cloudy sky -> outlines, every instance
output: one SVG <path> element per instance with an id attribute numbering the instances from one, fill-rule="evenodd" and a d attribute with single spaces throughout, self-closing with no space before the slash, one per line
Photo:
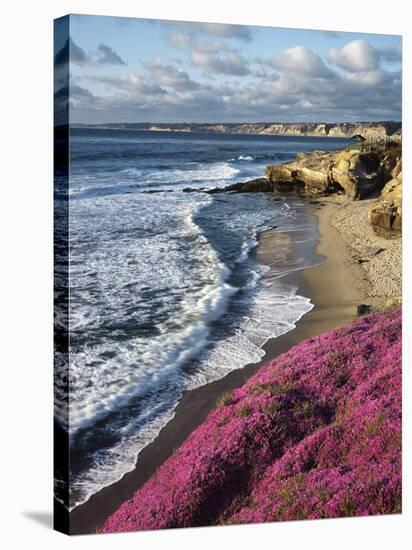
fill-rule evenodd
<path id="1" fill-rule="evenodd" d="M 68 40 L 62 22 L 58 23 L 55 43 L 56 97 L 63 98 L 67 89 L 67 59 L 70 58 L 70 122 L 95 123 L 118 122 L 168 122 L 309 121 L 401 120 L 401 42 L 398 36 L 241 26 L 76 15 L 70 17 L 70 36 Z"/>

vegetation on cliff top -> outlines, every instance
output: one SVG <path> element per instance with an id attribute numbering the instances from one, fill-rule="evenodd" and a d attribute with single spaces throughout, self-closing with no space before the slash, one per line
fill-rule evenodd
<path id="1" fill-rule="evenodd" d="M 106 522 L 102 530 L 108 532 L 220 524 L 243 523 L 396 513 L 401 511 L 401 310 L 398 308 L 368 316 L 334 331 L 305 341 L 265 366 L 243 386 L 224 398 L 205 421 L 130 500 L 122 505 Z"/>

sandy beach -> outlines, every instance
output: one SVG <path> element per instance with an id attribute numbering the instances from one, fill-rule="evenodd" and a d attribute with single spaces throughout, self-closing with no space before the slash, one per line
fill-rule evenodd
<path id="1" fill-rule="evenodd" d="M 107 517 L 136 492 L 200 423 L 215 406 L 221 395 L 240 386 L 264 364 L 303 340 L 333 329 L 354 319 L 357 314 L 357 306 L 362 303 L 381 305 L 389 298 L 400 297 L 401 239 L 389 240 L 375 236 L 367 221 L 367 211 L 370 201 L 349 202 L 342 197 L 334 196 L 317 201 L 311 201 L 310 207 L 318 221 L 319 240 L 315 252 L 324 259 L 320 264 L 289 275 L 284 280 L 297 286 L 299 295 L 311 297 L 314 308 L 299 321 L 295 329 L 275 339 L 269 340 L 264 347 L 266 354 L 262 361 L 232 372 L 224 378 L 186 393 L 177 407 L 175 416 L 162 430 L 157 438 L 140 453 L 135 469 L 128 473 L 118 482 L 103 489 L 91 497 L 89 501 L 73 510 L 70 515 L 70 531 L 74 534 L 90 533 L 98 530 Z M 270 265 L 279 234 L 269 231 L 261 234 L 256 256 L 257 261 Z M 359 262 L 366 254 L 367 261 Z"/>
<path id="2" fill-rule="evenodd" d="M 388 300 L 394 300 L 400 297 L 402 293 L 402 239 L 398 237 L 389 239 L 376 235 L 368 221 L 368 211 L 371 205 L 376 202 L 376 199 L 360 201 L 350 201 L 338 196 L 324 199 L 326 206 L 320 215 L 320 219 L 326 218 L 331 226 L 337 230 L 348 251 L 347 262 L 354 267 L 358 264 L 360 268 L 356 283 L 360 291 L 362 299 L 376 308 L 383 307 Z"/>

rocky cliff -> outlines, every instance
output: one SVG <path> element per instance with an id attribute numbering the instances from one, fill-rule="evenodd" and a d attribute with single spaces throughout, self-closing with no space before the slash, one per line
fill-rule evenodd
<path id="1" fill-rule="evenodd" d="M 358 134 L 362 135 L 365 139 L 374 140 L 385 138 L 394 135 L 397 139 L 401 126 L 400 122 L 385 121 L 383 122 L 355 122 L 329 123 L 321 122 L 281 123 L 264 123 L 260 122 L 254 123 L 228 124 L 158 124 L 150 126 L 149 129 L 153 131 L 165 130 L 169 131 L 192 132 L 209 132 L 227 134 L 258 134 L 284 136 L 316 136 L 345 137 L 349 138 Z"/>
<path id="2" fill-rule="evenodd" d="M 402 178 L 398 170 L 394 176 L 394 171 L 400 162 L 401 154 L 401 148 L 397 144 L 386 147 L 372 146 L 365 151 L 349 149 L 337 152 L 323 152 L 299 153 L 295 161 L 283 164 L 266 166 L 265 177 L 233 184 L 224 188 L 211 189 L 208 193 L 216 193 L 228 191 L 247 192 L 266 192 L 295 193 L 311 197 L 316 197 L 338 193 L 346 194 L 350 199 L 361 199 L 373 196 L 380 192 L 388 181 L 395 177 Z"/>
<path id="3" fill-rule="evenodd" d="M 293 193 L 309 197 L 319 197 L 336 193 L 345 194 L 348 198 L 358 200 L 367 198 L 380 197 L 370 207 L 369 220 L 376 233 L 387 237 L 400 235 L 402 223 L 402 149 L 399 143 L 392 142 L 386 145 L 370 144 L 357 148 L 349 148 L 336 152 L 323 152 L 299 153 L 295 161 L 283 164 L 266 166 L 265 177 L 233 184 L 226 187 L 208 190 L 207 193 L 238 192 L 266 192 Z"/>
<path id="4" fill-rule="evenodd" d="M 272 183 L 275 190 L 282 192 L 292 191 L 311 196 L 318 196 L 330 194 L 337 192 L 345 193 L 351 199 L 362 199 L 372 196 L 381 190 L 391 177 L 391 173 L 400 158 L 401 153 L 399 145 L 383 148 L 372 146 L 365 151 L 361 150 L 346 149 L 338 152 L 318 152 L 299 154 L 296 161 L 280 165 L 268 166 L 265 172 L 266 178 Z"/>
<path id="5" fill-rule="evenodd" d="M 391 136 L 400 140 L 401 123 L 394 121 L 383 121 L 377 122 L 331 123 L 318 122 L 312 123 L 276 123 L 272 122 L 242 123 L 218 123 L 214 124 L 192 123 L 114 123 L 102 125 L 89 125 L 87 127 L 113 129 L 130 129 L 160 131 L 211 133 L 256 134 L 303 136 L 349 137 L 359 134 L 370 140 L 384 138 Z"/>
<path id="6" fill-rule="evenodd" d="M 376 203 L 372 205 L 369 211 L 369 220 L 376 233 L 385 236 L 395 236 L 401 232 L 402 228 L 402 160 L 400 159 L 391 173 L 392 178 L 387 182 L 382 191 L 380 198 Z"/>
<path id="7" fill-rule="evenodd" d="M 343 137 L 349 138 L 355 135 L 361 135 L 368 140 L 375 140 L 385 138 L 394 135 L 400 128 L 400 124 L 392 122 L 382 122 L 376 123 L 363 122 L 359 123 L 346 123 L 328 124 L 324 123 L 286 124 L 273 124 L 264 128 L 259 132 L 264 134 L 285 135 L 293 135 Z"/>

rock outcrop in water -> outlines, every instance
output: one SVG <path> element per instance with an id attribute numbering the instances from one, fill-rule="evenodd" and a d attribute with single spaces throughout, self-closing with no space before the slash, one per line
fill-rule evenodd
<path id="1" fill-rule="evenodd" d="M 110 532 L 210 525 L 233 524 L 401 513 L 401 312 L 398 308 L 362 318 L 335 331 L 312 338 L 298 345 L 265 366 L 242 387 L 220 399 L 219 405 L 139 491 L 107 520 L 102 530 Z"/>
<path id="2" fill-rule="evenodd" d="M 214 188 L 206 191 L 206 193 L 211 194 L 223 193 L 228 191 L 232 191 L 244 193 L 253 192 L 253 193 L 260 192 L 273 192 L 274 190 L 273 184 L 266 178 L 255 178 L 257 179 L 250 180 L 243 182 L 239 182 L 226 186 L 222 188 Z"/>
<path id="3" fill-rule="evenodd" d="M 399 146 L 389 147 L 383 149 L 371 146 L 367 151 L 348 149 L 337 152 L 316 152 L 299 154 L 296 161 L 280 165 L 268 166 L 265 172 L 266 177 L 273 185 L 274 190 L 282 192 L 297 192 L 309 196 L 318 196 L 341 192 L 353 199 L 361 199 L 369 197 L 379 192 L 390 178 L 391 171 L 399 160 L 401 154 Z"/>
<path id="4" fill-rule="evenodd" d="M 294 193 L 310 197 L 316 197 L 338 193 L 343 193 L 353 199 L 362 199 L 375 195 L 381 191 L 386 183 L 394 177 L 393 172 L 400 161 L 401 155 L 400 145 L 396 145 L 383 148 L 373 146 L 366 152 L 350 149 L 337 152 L 323 152 L 299 153 L 295 161 L 283 164 L 267 166 L 265 172 L 265 177 L 232 184 L 223 188 L 210 189 L 207 193 L 220 193 L 228 191 L 243 192 L 267 192 Z"/>
<path id="5" fill-rule="evenodd" d="M 348 198 L 356 200 L 380 196 L 369 210 L 369 220 L 376 233 L 386 237 L 396 236 L 400 234 L 402 225 L 402 149 L 400 143 L 390 142 L 386 144 L 370 144 L 357 148 L 349 148 L 336 152 L 326 152 L 318 151 L 298 154 L 295 161 L 283 164 L 267 166 L 265 170 L 265 177 L 229 185 L 223 188 L 217 188 L 205 191 L 209 193 L 238 192 L 265 192 L 292 193 L 309 197 L 320 197 L 336 193 L 345 194 Z"/>

